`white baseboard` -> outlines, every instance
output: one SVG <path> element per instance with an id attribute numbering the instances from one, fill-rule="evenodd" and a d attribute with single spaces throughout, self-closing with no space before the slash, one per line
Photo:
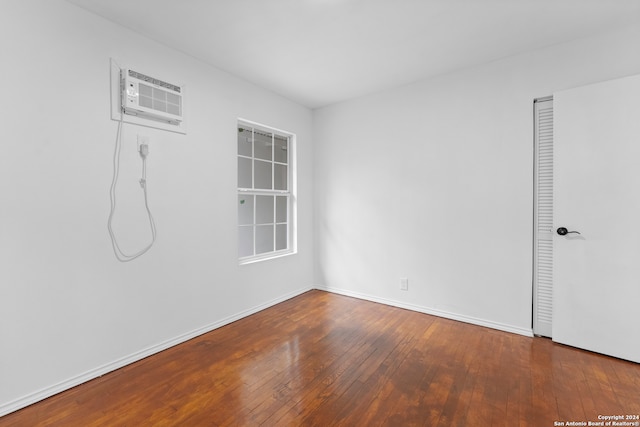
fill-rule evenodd
<path id="1" fill-rule="evenodd" d="M 310 286 L 290 293 L 218 321 L 139 351 L 114 361 L 90 370 L 61 382 L 0 405 L 0 417 L 8 414 L 81 384 L 96 378 L 157 353 L 201 335 L 258 312 L 299 295 L 315 288 Z"/>
<path id="2" fill-rule="evenodd" d="M 517 327 L 505 324 L 449 312 L 388 299 L 328 286 L 315 286 L 316 289 L 374 302 L 436 316 L 494 329 L 517 334 L 529 337 L 533 337 L 533 331 L 529 329 Z"/>
<path id="3" fill-rule="evenodd" d="M 61 382 L 0 405 L 0 417 L 15 411 L 118 369 L 201 335 L 258 312 L 299 295 L 312 289 L 316 289 L 401 308 L 485 327 L 526 336 L 533 337 L 531 330 L 504 324 L 420 306 L 337 288 L 324 286 L 309 286 L 290 293 L 218 321 L 147 348 L 109 363 L 90 370 Z"/>

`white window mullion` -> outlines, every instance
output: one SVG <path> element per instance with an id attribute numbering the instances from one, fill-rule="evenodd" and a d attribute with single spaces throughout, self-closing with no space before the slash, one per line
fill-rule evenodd
<path id="1" fill-rule="evenodd" d="M 252 189 L 256 188 L 255 187 L 255 131 L 256 130 L 252 129 L 251 134 L 251 150 L 252 156 L 251 160 L 252 184 Z"/>
<path id="2" fill-rule="evenodd" d="M 295 214 L 294 211 L 294 204 L 297 203 L 294 199 L 294 195 L 290 194 L 288 198 L 289 199 L 288 206 L 287 225 L 288 223 L 288 247 L 294 250 L 296 249 L 294 239 L 295 239 L 294 228 L 296 225 L 294 221 Z"/>
<path id="3" fill-rule="evenodd" d="M 253 200 L 253 209 L 252 232 L 253 237 L 252 244 L 252 255 L 255 256 L 256 254 L 256 238 L 257 228 L 256 219 L 257 209 L 256 207 L 257 203 L 257 199 L 254 193 L 252 196 Z M 251 162 L 252 168 L 252 189 L 256 188 L 255 187 L 255 129 L 252 128 L 251 133 L 251 148 L 252 158 Z"/>
<path id="4" fill-rule="evenodd" d="M 271 185 L 271 189 L 275 191 L 275 134 L 271 132 Z M 275 239 L 274 241 L 274 249 L 275 247 Z M 274 221 L 275 223 L 275 219 L 274 217 Z"/>
<path id="5" fill-rule="evenodd" d="M 252 255 L 255 256 L 256 254 L 256 246 L 257 220 L 256 222 L 257 209 L 256 204 L 257 206 L 257 198 L 254 193 L 252 196 L 253 200 L 253 210 L 252 231 L 253 236 L 252 247 Z"/>
<path id="6" fill-rule="evenodd" d="M 277 244 L 276 240 L 277 238 L 277 196 L 273 194 L 273 243 L 272 250 L 276 252 Z"/>

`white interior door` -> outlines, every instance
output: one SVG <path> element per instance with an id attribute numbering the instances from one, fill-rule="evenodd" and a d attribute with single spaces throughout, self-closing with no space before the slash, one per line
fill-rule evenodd
<path id="1" fill-rule="evenodd" d="M 640 75 L 554 93 L 554 230 L 563 227 L 580 233 L 554 234 L 554 278 L 552 335 L 554 341 L 640 363 Z"/>

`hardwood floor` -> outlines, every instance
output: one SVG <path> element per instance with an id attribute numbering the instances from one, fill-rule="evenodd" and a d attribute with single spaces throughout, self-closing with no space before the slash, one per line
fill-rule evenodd
<path id="1" fill-rule="evenodd" d="M 218 426 L 414 426 L 554 426 L 554 422 L 599 421 L 598 415 L 640 415 L 640 365 L 556 344 L 545 338 L 530 338 L 319 291 L 311 291 L 297 297 L 1 418 L 0 426 Z"/>

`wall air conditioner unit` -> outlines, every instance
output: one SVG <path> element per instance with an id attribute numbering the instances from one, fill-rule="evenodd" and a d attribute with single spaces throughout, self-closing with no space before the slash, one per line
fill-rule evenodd
<path id="1" fill-rule="evenodd" d="M 127 114 L 179 126 L 183 120 L 183 98 L 184 92 L 182 87 L 138 72 L 131 69 L 122 69 L 121 74 L 121 101 L 122 111 Z"/>

